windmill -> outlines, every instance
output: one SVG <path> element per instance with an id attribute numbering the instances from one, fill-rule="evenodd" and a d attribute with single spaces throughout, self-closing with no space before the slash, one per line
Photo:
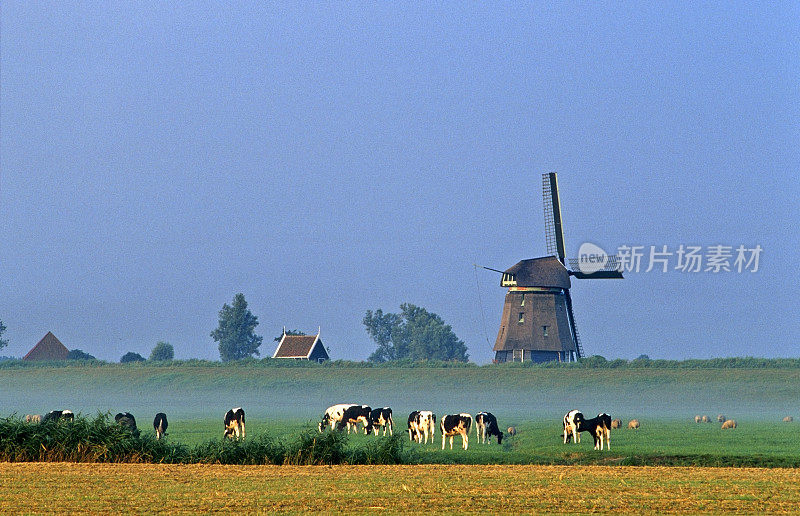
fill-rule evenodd
<path id="1" fill-rule="evenodd" d="M 603 256 L 601 261 L 583 265 L 576 259 L 571 259 L 567 270 L 560 204 L 556 173 L 542 174 L 545 223 L 545 237 L 548 256 L 523 260 L 502 273 L 501 286 L 507 288 L 500 327 L 494 348 L 496 362 L 523 361 L 573 361 L 584 355 L 574 316 L 570 291 L 571 284 L 570 276 L 580 279 L 623 279 L 617 256 Z"/>

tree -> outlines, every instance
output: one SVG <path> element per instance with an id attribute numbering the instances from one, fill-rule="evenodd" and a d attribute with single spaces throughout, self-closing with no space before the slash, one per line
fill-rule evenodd
<path id="1" fill-rule="evenodd" d="M 224 304 L 222 309 L 219 313 L 219 323 L 218 328 L 211 332 L 211 336 L 219 345 L 220 356 L 222 361 L 239 360 L 259 354 L 258 347 L 262 344 L 263 337 L 254 334 L 254 329 L 258 324 L 257 317 L 252 314 L 247 307 L 247 303 L 242 293 L 237 293 L 231 306 Z"/>
<path id="2" fill-rule="evenodd" d="M 67 360 L 97 360 L 93 355 L 86 353 L 79 349 L 74 349 L 69 351 L 67 356 Z"/>
<path id="3" fill-rule="evenodd" d="M 169 361 L 173 360 L 174 356 L 174 350 L 172 345 L 168 343 L 163 341 L 159 341 L 152 350 L 149 359 L 151 361 Z"/>
<path id="4" fill-rule="evenodd" d="M 6 330 L 6 326 L 0 320 L 0 337 L 2 337 L 2 335 L 5 331 Z M 0 349 L 1 349 L 6 346 L 7 346 L 8 342 L 7 340 L 2 340 L 4 339 L 0 338 Z"/>
<path id="5" fill-rule="evenodd" d="M 377 349 L 371 354 L 368 360 L 372 362 L 382 362 L 394 360 L 401 358 L 398 354 L 398 347 L 402 353 L 406 350 L 401 335 L 402 318 L 396 314 L 389 313 L 385 314 L 379 308 L 374 314 L 368 309 L 362 322 L 365 326 L 367 332 L 377 345 Z"/>
<path id="6" fill-rule="evenodd" d="M 143 362 L 145 361 L 145 358 L 139 354 L 134 352 L 129 352 L 124 355 L 120 358 L 120 363 Z"/>
<path id="7" fill-rule="evenodd" d="M 445 324 L 440 316 L 409 303 L 403 303 L 400 314 L 384 313 L 379 309 L 374 313 L 368 310 L 363 320 L 367 332 L 378 346 L 368 360 L 375 362 L 382 362 L 401 359 L 422 360 L 467 361 L 469 357 L 465 344 L 454 333 L 450 325 Z"/>

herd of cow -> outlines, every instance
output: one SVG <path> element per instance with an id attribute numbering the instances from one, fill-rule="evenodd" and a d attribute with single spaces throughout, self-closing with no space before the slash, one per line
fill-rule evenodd
<path id="1" fill-rule="evenodd" d="M 348 434 L 352 430 L 358 432 L 358 424 L 361 423 L 365 434 L 373 433 L 378 436 L 382 428 L 383 436 L 388 432 L 392 436 L 394 425 L 391 408 L 387 407 L 373 409 L 367 405 L 349 404 L 336 404 L 326 410 L 318 426 L 319 431 L 323 432 L 329 425 L 331 430 L 347 430 Z M 450 449 L 453 449 L 453 438 L 459 434 L 462 439 L 462 447 L 466 450 L 468 446 L 468 436 L 473 423 L 473 415 L 466 413 L 444 415 L 441 419 L 439 427 L 442 437 L 442 449 L 445 448 L 446 438 L 450 437 Z M 408 415 L 407 426 L 410 441 L 427 444 L 429 439 L 433 442 L 436 426 L 436 415 L 431 411 L 413 411 Z M 501 445 L 504 434 L 499 429 L 496 417 L 488 412 L 479 412 L 474 419 L 478 440 L 483 443 L 493 436 L 497 438 L 497 442 Z"/>
<path id="2" fill-rule="evenodd" d="M 321 433 L 329 426 L 331 430 L 359 432 L 358 423 L 363 425 L 364 433 L 378 435 L 382 430 L 384 435 L 393 435 L 394 423 L 391 408 L 385 407 L 373 409 L 367 405 L 349 404 L 337 404 L 327 408 L 318 426 Z M 605 413 L 598 414 L 596 418 L 587 419 L 578 410 L 572 410 L 563 417 L 563 437 L 565 445 L 571 441 L 580 443 L 580 432 L 588 432 L 593 436 L 596 450 L 610 449 L 610 430 L 613 426 L 611 416 Z M 445 449 L 446 439 L 450 437 L 450 449 L 453 450 L 453 437 L 461 435 L 463 449 L 468 450 L 469 434 L 473 424 L 473 417 L 470 413 L 446 414 L 441 418 L 439 427 L 442 438 L 442 449 Z M 437 416 L 431 411 L 413 411 L 408 415 L 407 426 L 410 441 L 420 444 L 434 441 Z M 488 412 L 479 412 L 474 419 L 478 442 L 485 443 L 493 437 L 501 444 L 505 434 L 499 429 L 496 417 Z M 223 437 L 238 440 L 245 439 L 245 412 L 240 406 L 227 411 L 223 419 L 224 426 Z M 44 423 L 50 421 L 74 421 L 74 413 L 69 410 L 50 411 L 43 417 L 36 415 L 27 415 L 25 421 L 31 423 Z M 133 415 L 126 412 L 115 415 L 115 421 L 138 436 L 139 432 Z M 165 413 L 156 413 L 153 424 L 157 440 L 165 436 L 169 424 Z M 516 432 L 512 426 L 507 429 L 512 436 Z"/>

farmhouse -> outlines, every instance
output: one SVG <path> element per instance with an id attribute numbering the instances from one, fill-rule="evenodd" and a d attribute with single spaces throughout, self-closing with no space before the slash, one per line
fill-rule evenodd
<path id="1" fill-rule="evenodd" d="M 282 337 L 272 358 L 279 358 L 316 361 L 320 363 L 330 359 L 330 358 L 320 338 L 320 332 L 316 335 L 289 335 L 284 328 Z"/>
<path id="2" fill-rule="evenodd" d="M 26 361 L 39 361 L 66 360 L 69 352 L 69 350 L 49 331 L 22 359 Z"/>

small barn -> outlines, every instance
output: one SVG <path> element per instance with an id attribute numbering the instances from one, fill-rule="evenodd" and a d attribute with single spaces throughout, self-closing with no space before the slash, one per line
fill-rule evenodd
<path id="1" fill-rule="evenodd" d="M 45 361 L 66 360 L 68 355 L 69 351 L 53 334 L 52 332 L 48 332 L 22 359 L 26 361 Z"/>
<path id="2" fill-rule="evenodd" d="M 285 328 L 282 337 L 272 358 L 277 358 L 314 361 L 320 363 L 330 359 L 330 358 L 320 338 L 320 334 L 312 335 L 293 335 L 287 334 Z"/>

